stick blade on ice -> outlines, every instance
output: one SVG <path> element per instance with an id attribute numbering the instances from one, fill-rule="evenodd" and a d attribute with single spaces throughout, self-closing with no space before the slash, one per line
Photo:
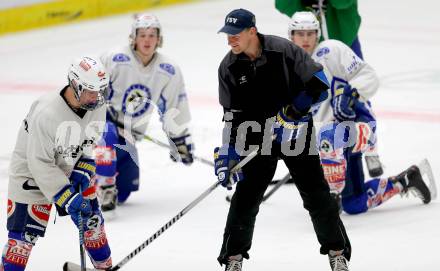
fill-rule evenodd
<path id="1" fill-rule="evenodd" d="M 65 264 L 63 266 L 63 271 L 81 271 L 81 266 L 77 264 L 70 262 L 65 262 Z M 97 271 L 99 270 L 95 269 L 86 268 L 87 271 Z"/>

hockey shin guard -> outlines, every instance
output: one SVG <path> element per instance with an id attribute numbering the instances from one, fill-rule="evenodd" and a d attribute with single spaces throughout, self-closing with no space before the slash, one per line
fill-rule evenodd
<path id="1" fill-rule="evenodd" d="M 32 236 L 28 233 L 13 232 L 9 232 L 7 244 L 5 246 L 2 255 L 2 266 L 0 266 L 0 270 L 9 271 L 24 271 L 26 267 L 32 249 L 38 237 L 32 235 Z"/>

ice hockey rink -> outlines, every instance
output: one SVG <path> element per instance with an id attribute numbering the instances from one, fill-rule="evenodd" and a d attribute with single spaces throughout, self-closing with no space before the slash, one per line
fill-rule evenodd
<path id="1" fill-rule="evenodd" d="M 440 21 L 438 17 L 439 1 L 425 0 L 420 3 L 395 0 L 359 1 L 359 9 L 363 20 L 359 35 L 365 59 L 377 72 L 381 79 L 381 87 L 372 102 L 378 117 L 379 151 L 381 159 L 385 166 L 385 176 L 396 174 L 424 158 L 430 161 L 435 177 L 440 180 L 440 151 L 438 142 L 440 138 Z M 66 83 L 66 73 L 69 62 L 75 57 L 83 55 L 98 55 L 113 47 L 126 44 L 132 18 L 130 13 L 101 19 L 8 35 L 0 37 L 0 203 L 0 247 L 6 243 L 6 207 L 9 158 L 14 147 L 17 131 L 33 100 L 49 91 L 59 91 Z M 288 18 L 277 11 L 272 0 L 220 0 L 200 2 L 152 10 L 159 18 L 163 26 L 164 46 L 161 51 L 174 59 L 181 67 L 184 75 L 193 118 L 192 129 L 197 156 L 211 159 L 213 150 L 220 142 L 222 109 L 217 102 L 217 67 L 228 50 L 225 34 L 217 34 L 227 13 L 234 8 L 247 8 L 256 14 L 258 30 L 263 33 L 286 36 Z M 397 196 L 379 207 L 365 214 L 353 216 L 341 214 L 354 248 L 349 270 L 365 271 L 370 270 L 403 271 L 440 269 L 439 245 L 440 241 L 440 205 L 438 199 L 425 206 L 415 197 L 403 198 Z M 141 190 L 130 197 L 126 204 L 118 207 L 115 217 L 105 222 L 114 262 L 118 262 L 149 237 L 216 181 L 212 168 L 197 161 L 190 168 L 170 161 L 168 151 L 150 142 L 140 142 Z M 303 209 L 301 199 L 294 185 L 285 185 L 261 206 L 256 225 L 250 260 L 243 263 L 243 270 L 261 271 L 266 270 L 329 270 L 327 257 L 319 254 L 319 247 L 308 213 Z M 204 200 L 123 267 L 122 270 L 191 270 L 196 271 L 223 270 L 215 260 L 220 248 L 228 207 L 224 189 L 219 187 Z M 79 263 L 78 232 L 68 217 L 56 217 L 53 211 L 45 237 L 40 239 L 33 250 L 27 270 L 61 270 L 63 263 L 67 260 Z M 158 118 L 153 118 L 148 134 L 165 141 Z M 280 162 L 276 177 L 281 177 L 288 171 Z"/>

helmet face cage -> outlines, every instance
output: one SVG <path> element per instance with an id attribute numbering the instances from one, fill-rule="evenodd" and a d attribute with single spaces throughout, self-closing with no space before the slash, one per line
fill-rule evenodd
<path id="1" fill-rule="evenodd" d="M 101 63 L 89 57 L 84 57 L 79 59 L 74 60 L 70 67 L 68 75 L 68 79 L 69 85 L 73 88 L 75 96 L 77 100 L 80 104 L 80 108 L 91 111 L 98 108 L 104 104 L 108 86 L 109 82 L 109 79 Z M 81 95 L 86 91 L 98 92 L 97 98 L 95 102 L 87 104 L 82 104 L 80 100 Z"/>
<path id="2" fill-rule="evenodd" d="M 129 42 L 132 49 L 135 49 L 135 41 L 137 34 L 137 30 L 140 28 L 156 28 L 157 30 L 157 34 L 159 38 L 159 42 L 157 46 L 158 47 L 162 47 L 163 40 L 162 33 L 161 25 L 157 17 L 151 14 L 139 14 L 135 15 L 135 21 L 133 22 L 131 32 L 129 36 Z"/>
<path id="3" fill-rule="evenodd" d="M 288 30 L 288 37 L 290 40 L 293 32 L 293 31 L 298 30 L 316 30 L 317 32 L 317 40 L 319 41 L 321 34 L 320 24 L 315 15 L 311 12 L 296 12 L 292 17 L 289 23 Z"/>

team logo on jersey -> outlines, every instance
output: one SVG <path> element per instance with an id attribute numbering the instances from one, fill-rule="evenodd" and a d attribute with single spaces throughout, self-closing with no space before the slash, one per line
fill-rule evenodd
<path id="1" fill-rule="evenodd" d="M 122 103 L 122 111 L 123 113 L 132 117 L 137 117 L 141 115 L 147 111 L 150 105 L 151 98 L 151 94 L 149 89 L 146 86 L 139 84 L 132 85 L 125 91 Z"/>
<path id="2" fill-rule="evenodd" d="M 331 143 L 330 142 L 330 141 L 324 139 L 322 140 L 321 141 L 320 146 L 320 150 L 326 154 L 329 154 L 333 152 L 333 147 Z"/>
<path id="3" fill-rule="evenodd" d="M 167 72 L 172 75 L 176 74 L 175 73 L 175 68 L 170 64 L 166 63 L 163 63 L 159 64 L 159 67 Z"/>
<path id="4" fill-rule="evenodd" d="M 324 47 L 320 48 L 316 54 L 319 57 L 321 57 L 330 52 L 330 49 L 327 47 Z"/>
<path id="5" fill-rule="evenodd" d="M 114 55 L 112 59 L 115 62 L 126 62 L 130 61 L 130 57 L 122 53 L 121 53 Z"/>

